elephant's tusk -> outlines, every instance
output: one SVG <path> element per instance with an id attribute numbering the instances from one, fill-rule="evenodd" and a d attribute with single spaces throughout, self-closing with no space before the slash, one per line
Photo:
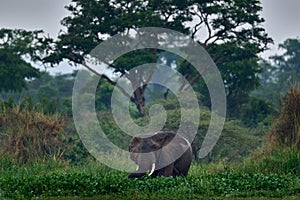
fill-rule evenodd
<path id="1" fill-rule="evenodd" d="M 139 169 L 139 164 L 136 169 L 137 172 Z"/>
<path id="2" fill-rule="evenodd" d="M 152 168 L 149 174 L 151 176 L 155 170 L 155 163 L 153 163 L 152 166 Z"/>

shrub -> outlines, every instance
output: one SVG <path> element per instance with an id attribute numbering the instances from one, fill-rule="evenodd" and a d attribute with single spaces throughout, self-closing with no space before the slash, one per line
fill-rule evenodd
<path id="1" fill-rule="evenodd" d="M 271 103 L 265 100 L 259 99 L 254 97 L 250 98 L 250 99 L 248 103 L 242 105 L 241 107 L 240 116 L 243 123 L 248 127 L 256 127 L 261 123 L 268 123 L 268 118 L 272 118 L 276 113 L 276 111 Z"/>
<path id="2" fill-rule="evenodd" d="M 221 160 L 225 158 L 229 161 L 239 161 L 260 145 L 261 141 L 257 135 L 265 134 L 263 130 L 254 130 L 246 127 L 238 120 L 231 120 L 225 122 L 224 128 L 218 142 L 210 154 L 203 159 L 201 161 L 206 162 L 212 162 L 217 160 Z M 98 115 L 100 121 L 100 125 L 105 133 L 112 142 L 127 151 L 130 137 L 122 132 L 114 120 L 111 112 L 103 112 Z M 167 100 L 157 100 L 154 104 L 159 104 L 163 105 L 166 111 L 167 117 L 166 121 L 162 130 L 167 131 L 177 131 L 181 124 L 181 110 L 176 99 L 171 98 Z M 200 118 L 196 134 L 192 143 L 193 155 L 194 159 L 200 162 L 200 160 L 198 155 L 209 126 L 211 118 L 211 111 L 205 107 L 200 107 Z M 133 118 L 133 122 L 141 126 L 149 125 L 150 117 L 144 116 L 146 117 Z M 194 130 L 196 126 L 191 120 L 186 120 L 184 134 L 191 137 L 190 130 Z M 194 119 L 197 113 L 191 108 L 185 108 L 190 118 Z M 148 104 L 147 111 L 153 104 Z M 127 130 L 130 130 L 131 126 L 126 126 Z M 158 118 L 154 119 L 159 121 Z M 126 121 L 122 122 L 126 124 Z"/>

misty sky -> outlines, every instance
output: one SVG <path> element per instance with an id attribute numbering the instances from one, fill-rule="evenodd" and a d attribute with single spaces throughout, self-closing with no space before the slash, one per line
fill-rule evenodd
<path id="1" fill-rule="evenodd" d="M 52 37 L 56 37 L 60 29 L 64 28 L 60 25 L 60 21 L 63 17 L 69 15 L 64 6 L 67 5 L 71 0 L 0 0 L 0 28 L 21 28 L 31 30 L 42 29 Z M 261 0 L 263 7 L 262 15 L 266 21 L 264 24 L 267 32 L 275 40 L 275 45 L 270 46 L 271 50 L 264 53 L 262 57 L 266 57 L 275 53 L 278 45 L 288 38 L 293 38 L 300 37 L 300 22 L 299 24 L 300 16 L 300 0 Z"/>

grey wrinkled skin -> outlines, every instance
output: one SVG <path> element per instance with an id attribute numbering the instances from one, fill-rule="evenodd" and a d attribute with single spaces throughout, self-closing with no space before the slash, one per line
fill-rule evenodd
<path id="1" fill-rule="evenodd" d="M 173 177 L 180 176 L 187 176 L 191 164 L 192 158 L 192 151 L 190 143 L 184 138 L 172 132 L 159 132 L 155 133 L 136 135 L 131 139 L 129 146 L 130 158 L 138 165 L 138 169 L 134 172 L 128 175 L 129 178 L 140 178 L 144 176 L 148 172 L 151 177 L 153 178 L 157 176 L 164 176 L 168 177 L 173 176 Z"/>

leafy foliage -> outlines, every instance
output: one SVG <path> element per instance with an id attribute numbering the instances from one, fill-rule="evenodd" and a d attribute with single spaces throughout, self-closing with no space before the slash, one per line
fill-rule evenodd
<path id="1" fill-rule="evenodd" d="M 288 39 L 286 40 L 281 44 L 279 46 L 280 49 L 284 50 L 284 53 L 281 55 L 276 55 L 271 57 L 271 58 L 275 63 L 277 67 L 278 72 L 283 72 L 287 73 L 285 75 L 281 75 L 280 79 L 284 79 L 286 80 L 281 80 L 282 82 L 287 81 L 299 81 L 300 65 L 299 66 L 300 58 L 300 49 L 299 51 L 300 43 L 300 39 L 296 38 L 294 39 Z"/>
<path id="2" fill-rule="evenodd" d="M 257 74 L 262 71 L 257 63 L 258 59 L 257 54 L 266 49 L 267 44 L 272 42 L 261 25 L 265 20 L 258 15 L 262 8 L 259 1 L 255 0 L 244 2 L 237 0 L 224 0 L 220 1 L 212 0 L 205 1 L 189 0 L 181 1 L 175 0 L 169 1 L 144 1 L 138 0 L 130 1 L 116 0 L 118 1 L 74 0 L 67 8 L 71 15 L 62 19 L 62 24 L 67 28 L 67 32 L 59 35 L 55 50 L 44 62 L 57 63 L 65 59 L 81 65 L 89 52 L 108 37 L 116 34 L 131 35 L 141 27 L 158 27 L 167 28 L 185 33 L 205 47 L 211 54 L 221 71 L 230 101 L 233 115 L 238 113 L 239 106 L 247 100 L 247 94 L 259 84 Z M 193 70 L 189 70 L 189 64 L 182 64 L 180 59 L 174 55 L 165 57 L 163 50 L 151 50 L 132 52 L 116 60 L 100 60 L 109 63 L 109 67 L 118 77 L 125 76 L 135 89 L 136 82 L 132 77 L 138 77 L 138 75 L 128 71 L 138 65 L 152 61 L 156 62 L 162 57 L 169 63 L 175 63 L 185 77 L 193 84 L 199 79 L 200 75 Z M 144 94 L 151 76 L 147 78 L 139 80 L 138 88 L 133 95 L 124 93 L 136 106 L 140 114 L 144 114 L 145 101 Z M 101 75 L 111 84 L 116 85 L 115 81 L 110 77 Z M 206 101 L 210 98 L 205 91 Z M 202 30 L 208 34 L 202 34 Z"/>
<path id="3" fill-rule="evenodd" d="M 116 198 L 127 198 L 132 197 L 154 199 L 153 195 L 170 199 L 186 198 L 215 197 L 230 197 L 259 196 L 263 195 L 269 197 L 281 197 L 285 195 L 297 194 L 300 185 L 296 184 L 297 178 L 290 175 L 286 175 L 254 173 L 233 173 L 229 172 L 215 173 L 207 173 L 203 168 L 198 171 L 192 170 L 190 175 L 185 178 L 180 177 L 174 178 L 158 177 L 154 179 L 147 177 L 140 179 L 128 179 L 125 173 L 114 171 L 96 163 L 86 163 L 85 165 L 69 167 L 52 163 L 46 165 L 35 165 L 27 169 L 15 167 L 2 168 L 2 172 L 0 176 L 0 197 L 7 197 L 17 199 L 27 199 L 45 197 L 71 196 L 88 197 L 99 195 L 112 195 Z M 201 167 L 193 164 L 192 169 L 198 169 Z M 14 176 L 10 176 L 13 172 Z"/>
<path id="4" fill-rule="evenodd" d="M 241 107 L 240 112 L 241 120 L 245 125 L 245 126 L 254 128 L 262 124 L 264 124 L 267 126 L 271 126 L 272 122 L 271 120 L 274 119 L 277 112 L 274 107 L 271 103 L 265 100 L 253 97 L 251 97 L 248 103 L 243 104 Z"/>
<path id="5" fill-rule="evenodd" d="M 238 120 L 228 120 L 225 125 L 219 141 L 211 153 L 204 159 L 198 159 L 198 153 L 207 131 L 210 121 L 211 111 L 205 107 L 200 107 L 200 121 L 197 133 L 192 144 L 195 160 L 202 162 L 211 162 L 223 160 L 232 161 L 240 161 L 252 151 L 261 144 L 262 138 L 268 131 L 273 118 L 268 115 L 272 112 L 263 102 L 254 100 L 253 104 L 245 105 L 241 109 L 242 122 Z M 40 79 L 36 79 L 29 84 L 28 90 L 22 93 L 21 100 L 27 96 L 33 96 L 36 98 L 25 98 L 29 107 L 38 110 L 47 115 L 58 112 L 64 115 L 65 125 L 62 130 L 61 135 L 63 136 L 64 148 L 62 159 L 74 163 L 78 163 L 93 159 L 85 148 L 76 132 L 74 124 L 71 117 L 71 91 L 74 81 L 74 74 L 59 75 L 51 76 L 47 74 L 43 74 Z M 96 91 L 96 100 L 95 104 L 101 127 L 109 139 L 116 145 L 127 151 L 130 138 L 130 136 L 126 135 L 117 125 L 110 111 L 110 102 L 111 94 L 113 87 L 105 81 L 101 80 Z M 153 104 L 162 104 L 167 111 L 167 120 L 163 130 L 178 130 L 180 122 L 181 116 L 180 106 L 174 94 L 170 93 L 167 99 L 152 96 L 152 101 L 146 106 L 145 110 L 147 113 Z M 137 112 L 131 104 L 130 112 L 134 122 L 140 125 L 146 125 L 150 122 L 148 117 L 140 118 Z M 5 102 L 5 107 L 9 107 L 13 108 L 14 102 L 9 100 Z M 92 80 L 97 76 L 90 76 L 88 80 Z M 50 95 L 48 91 L 56 91 L 54 94 Z M 190 124 L 187 126 L 193 128 L 195 124 Z M 244 124 L 245 124 L 252 127 L 247 129 Z M 16 100 L 20 96 L 15 95 Z M 253 109 L 258 109 L 255 113 Z M 48 95 L 50 96 L 43 96 L 43 94 Z M 96 127 L 95 133 L 98 131 Z M 258 108 L 257 105 L 262 105 Z"/>
<path id="6" fill-rule="evenodd" d="M 41 37 L 42 31 L 30 31 L 20 30 L 0 29 L 0 78 L 1 80 L 0 91 L 20 91 L 26 87 L 26 79 L 30 79 L 35 78 L 39 76 L 39 70 L 33 67 L 30 61 L 36 62 L 37 61 L 43 61 L 43 58 L 47 55 L 49 46 L 48 45 L 53 41 L 50 39 Z"/>

